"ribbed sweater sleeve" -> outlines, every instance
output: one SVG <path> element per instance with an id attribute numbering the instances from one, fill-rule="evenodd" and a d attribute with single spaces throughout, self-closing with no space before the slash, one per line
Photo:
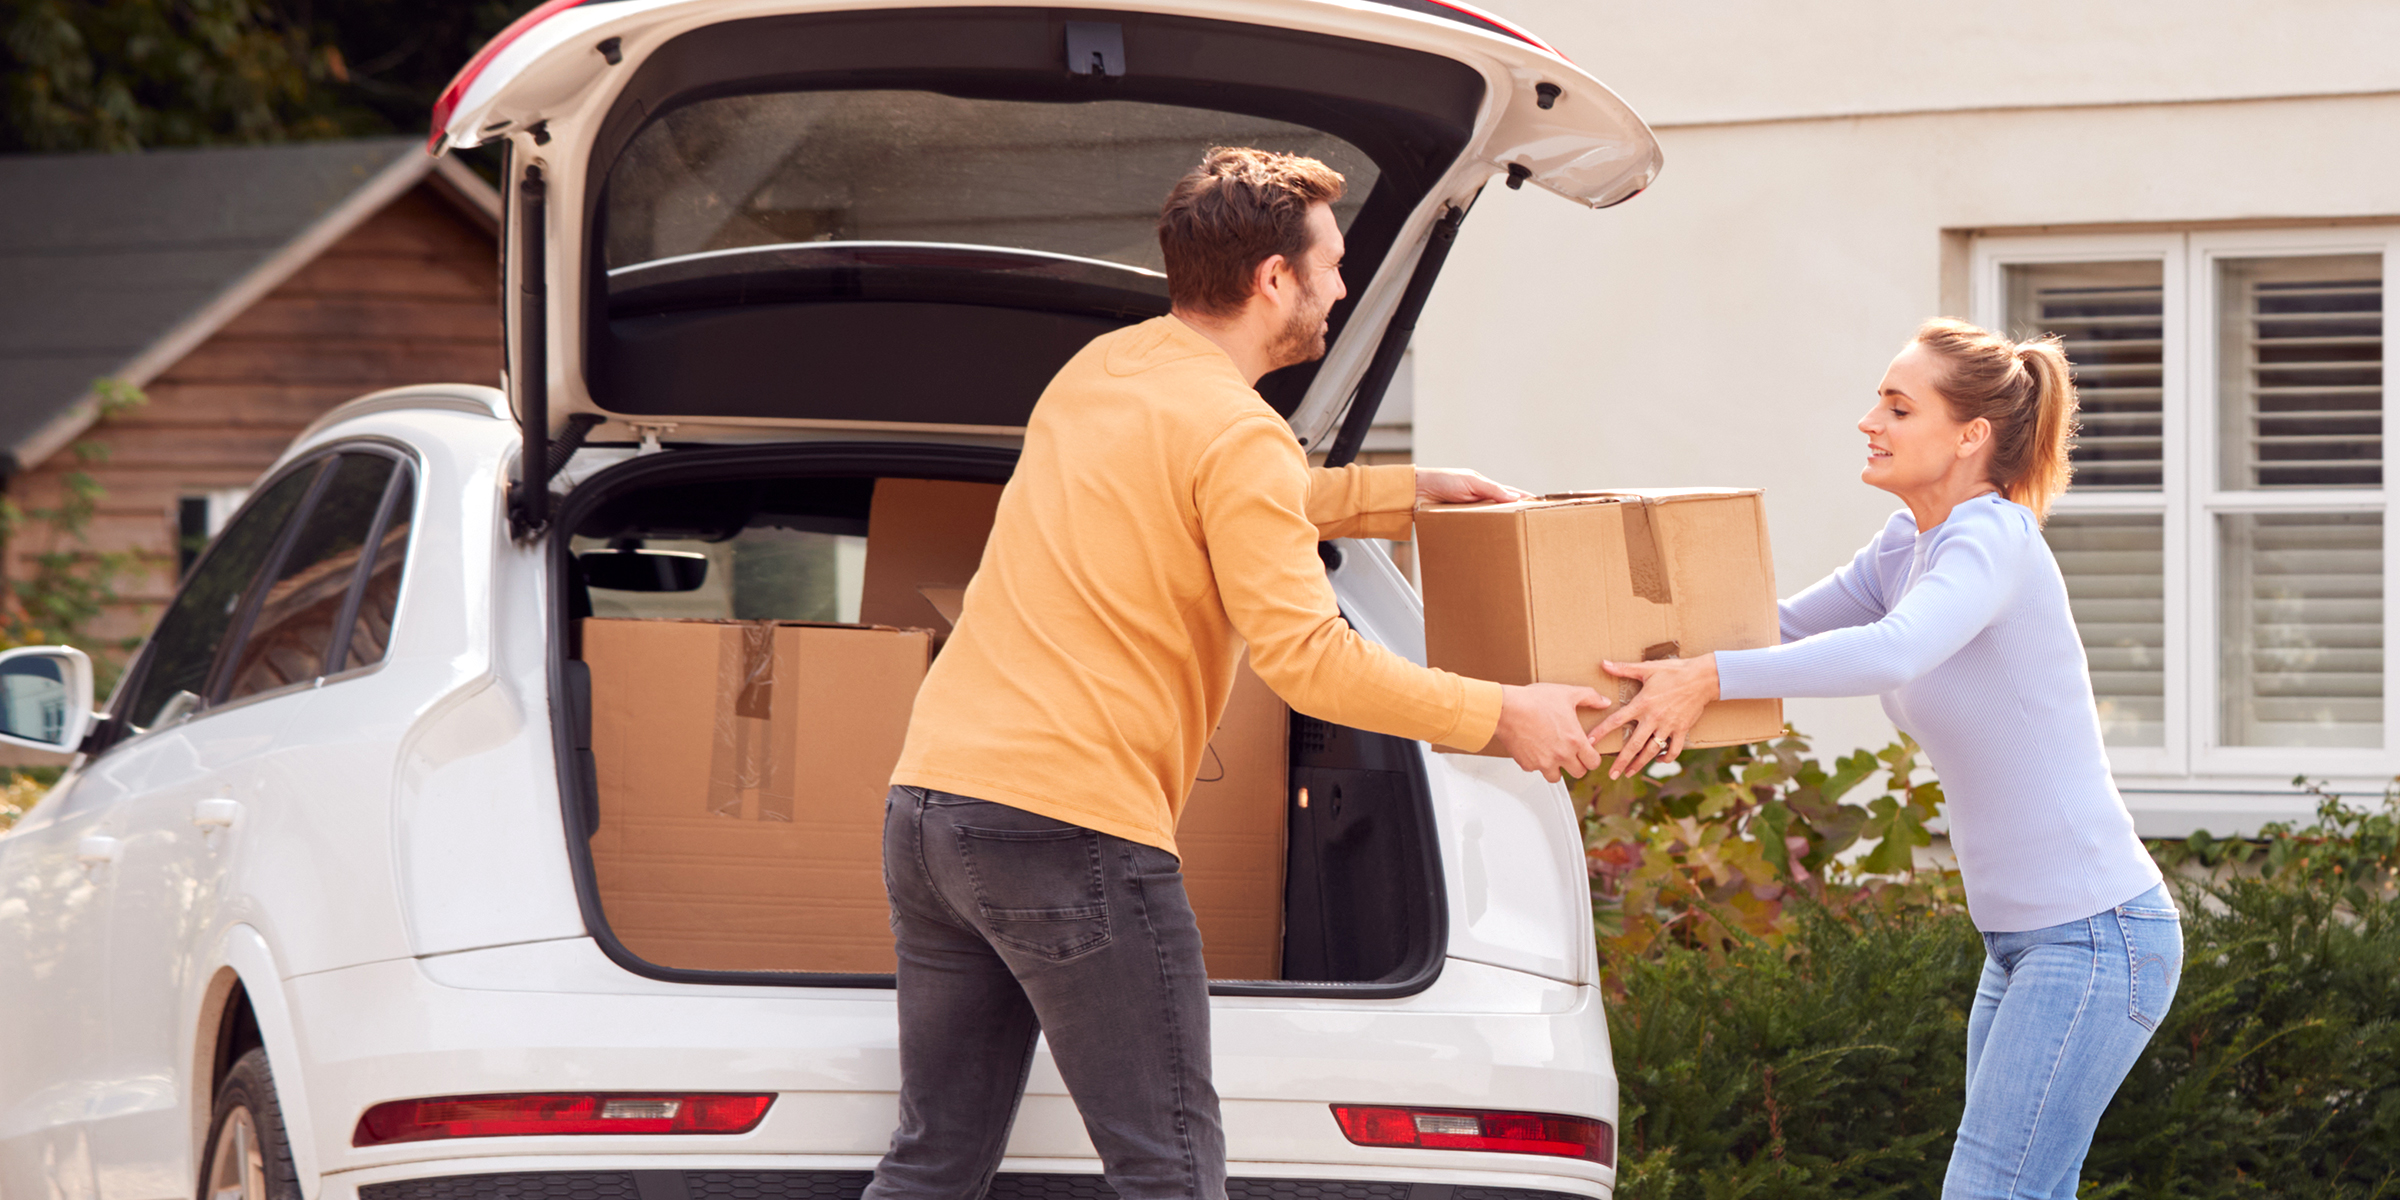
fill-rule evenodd
<path id="1" fill-rule="evenodd" d="M 1415 467 L 1405 464 L 1362 466 L 1354 464 L 1338 468 L 1311 468 L 1307 513 L 1321 539 L 1370 538 L 1403 541 L 1411 539 L 1416 495 Z"/>
<path id="2" fill-rule="evenodd" d="M 1311 518 L 1313 482 L 1301 450 L 1281 421 L 1265 409 L 1235 422 L 1203 451 L 1194 479 L 1194 505 L 1226 615 L 1249 646 L 1250 664 L 1259 677 L 1295 709 L 1323 720 L 1469 750 L 1482 749 L 1496 730 L 1502 692 L 1497 684 L 1422 667 L 1360 637 L 1343 618 L 1314 549 L 1321 530 Z"/>
<path id="3" fill-rule="evenodd" d="M 1887 606 L 1878 587 L 1873 558 L 1882 540 L 1880 536 L 1871 540 L 1849 562 L 1815 584 L 1779 604 L 1781 642 L 1793 643 L 1826 631 L 1869 624 L 1884 616 Z"/>
<path id="4" fill-rule="evenodd" d="M 1822 697 L 1860 696 L 1889 692 L 1931 671 L 1971 642 L 2009 604 L 2032 540 L 2002 521 L 1966 520 L 1933 532 L 1922 576 L 1888 612 L 1868 623 L 1828 629 L 1776 647 L 1716 653 L 1721 695 L 1725 698 Z M 1810 621 L 1856 610 L 1871 592 L 1855 581 L 1844 587 L 1840 581 L 1855 572 L 1869 574 L 1870 557 L 1864 555 L 1829 580 L 1841 596 L 1811 596 L 1800 619 Z M 1810 591 L 1826 592 L 1826 583 Z"/>

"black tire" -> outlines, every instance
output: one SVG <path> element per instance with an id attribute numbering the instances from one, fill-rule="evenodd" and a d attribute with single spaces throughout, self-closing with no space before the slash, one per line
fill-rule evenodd
<path id="1" fill-rule="evenodd" d="M 254 1048 L 239 1057 L 217 1091 L 202 1152 L 197 1193 L 199 1200 L 303 1200 L 265 1051 Z M 229 1149 L 240 1156 L 226 1160 L 226 1179 L 218 1179 L 219 1160 Z M 246 1170 L 243 1160 L 256 1160 Z"/>

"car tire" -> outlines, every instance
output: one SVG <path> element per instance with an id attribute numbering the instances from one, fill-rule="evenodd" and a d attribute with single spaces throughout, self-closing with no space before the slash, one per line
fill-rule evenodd
<path id="1" fill-rule="evenodd" d="M 238 1058 L 218 1090 L 213 1105 L 199 1176 L 198 1200 L 302 1200 L 278 1100 L 264 1050 L 253 1048 Z"/>

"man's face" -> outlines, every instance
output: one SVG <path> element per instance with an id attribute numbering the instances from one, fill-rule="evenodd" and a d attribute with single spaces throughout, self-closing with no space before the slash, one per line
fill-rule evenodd
<path id="1" fill-rule="evenodd" d="M 1276 367 L 1317 360 L 1327 352 L 1328 316 L 1331 306 L 1347 294 L 1340 270 L 1345 250 L 1343 237 L 1328 204 L 1312 204 L 1306 217 L 1310 235 L 1307 249 L 1288 266 L 1298 284 L 1297 303 L 1271 347 Z"/>

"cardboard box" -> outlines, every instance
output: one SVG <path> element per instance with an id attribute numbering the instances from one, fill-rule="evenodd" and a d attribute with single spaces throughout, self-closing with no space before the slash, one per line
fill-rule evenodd
<path id="1" fill-rule="evenodd" d="M 1623 703 L 1639 689 L 1600 670 L 1600 661 L 1646 660 L 1775 645 L 1780 640 L 1772 561 L 1761 492 L 1754 489 L 1665 489 L 1559 494 L 1516 503 L 1425 508 L 1416 517 L 1429 665 L 1505 684 L 1549 682 L 1589 685 Z M 1733 700 L 1712 704 L 1693 731 L 1690 746 L 1719 746 L 1770 740 L 1783 732 L 1781 700 Z M 1601 746 L 1609 754 L 1621 749 L 1622 736 L 1614 733 Z M 1606 714 L 1586 711 L 1587 729 Z"/>
<path id="2" fill-rule="evenodd" d="M 1215 979 L 1281 979 L 1288 817 L 1289 709 L 1249 668 L 1245 657 L 1219 726 L 1210 742 L 1176 832 L 1185 884 L 1202 936 L 1208 976 Z"/>
<path id="3" fill-rule="evenodd" d="M 930 653 L 930 635 L 922 630 L 767 622 L 586 619 L 582 654 L 592 673 L 593 742 L 601 820 L 591 845 L 599 893 L 612 931 L 633 953 L 663 966 L 740 971 L 889 973 L 895 961 L 881 868 L 883 802 Z"/>
<path id="4" fill-rule="evenodd" d="M 869 516 L 868 546 L 862 581 L 860 619 L 866 623 L 937 630 L 937 642 L 953 628 L 961 595 L 980 564 L 1002 489 L 999 484 L 884 478 L 877 480 Z"/>

